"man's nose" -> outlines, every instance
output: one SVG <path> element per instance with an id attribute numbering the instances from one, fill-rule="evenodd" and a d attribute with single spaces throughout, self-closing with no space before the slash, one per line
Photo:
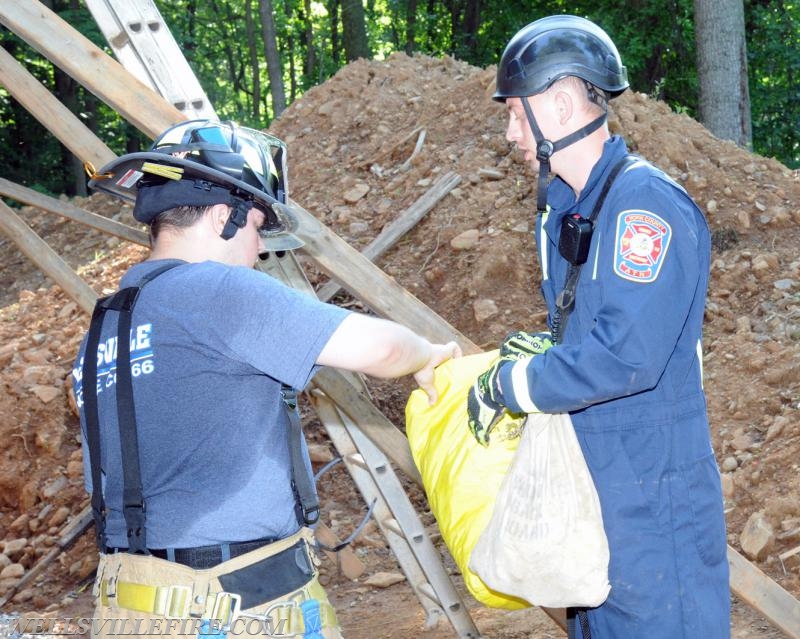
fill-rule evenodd
<path id="1" fill-rule="evenodd" d="M 512 142 L 516 142 L 519 131 L 519 128 L 513 117 L 509 117 L 508 123 L 506 131 L 506 137 L 507 141 Z"/>

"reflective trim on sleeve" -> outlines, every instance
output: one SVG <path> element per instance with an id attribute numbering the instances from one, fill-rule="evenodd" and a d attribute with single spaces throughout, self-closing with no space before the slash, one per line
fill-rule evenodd
<path id="1" fill-rule="evenodd" d="M 542 280 L 546 282 L 549 278 L 547 247 L 547 241 L 548 241 L 544 227 L 550 213 L 549 204 L 545 211 L 542 215 L 539 228 L 540 230 L 539 234 L 540 242 L 539 250 L 542 274 Z"/>
<path id="2" fill-rule="evenodd" d="M 703 369 L 703 360 L 702 343 L 700 339 L 698 339 L 696 349 L 699 367 L 700 371 L 700 375 L 701 389 L 704 388 Z"/>
<path id="3" fill-rule="evenodd" d="M 530 396 L 528 382 L 527 367 L 528 363 L 532 361 L 532 358 L 525 358 L 514 363 L 511 372 L 512 391 L 516 401 L 524 413 L 537 413 L 541 412 L 537 407 Z"/>

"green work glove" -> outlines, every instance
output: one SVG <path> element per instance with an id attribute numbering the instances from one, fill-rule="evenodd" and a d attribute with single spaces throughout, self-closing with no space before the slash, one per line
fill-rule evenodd
<path id="1" fill-rule="evenodd" d="M 500 367 L 507 362 L 513 362 L 541 354 L 553 346 L 550 333 L 545 332 L 533 334 L 522 331 L 517 331 L 508 335 L 501 344 L 498 361 L 486 371 L 479 376 L 468 393 L 467 403 L 469 428 L 478 442 L 484 446 L 488 445 L 490 433 L 506 409 L 499 401 L 498 376 Z"/>
<path id="2" fill-rule="evenodd" d="M 488 445 L 490 432 L 501 417 L 506 408 L 497 401 L 498 390 L 497 385 L 497 378 L 500 366 L 509 360 L 500 358 L 496 361 L 493 366 L 479 376 L 468 393 L 467 401 L 468 423 L 470 430 L 478 442 L 484 446 Z"/>
<path id="3" fill-rule="evenodd" d="M 550 333 L 544 332 L 533 334 L 522 331 L 517 331 L 508 335 L 501 344 L 500 349 L 500 357 L 507 360 L 514 361 L 527 357 L 544 353 L 548 349 L 553 346 L 552 337 Z"/>

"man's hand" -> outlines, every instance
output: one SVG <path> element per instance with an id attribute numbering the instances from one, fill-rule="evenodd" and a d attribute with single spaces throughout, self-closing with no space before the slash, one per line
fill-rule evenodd
<path id="1" fill-rule="evenodd" d="M 513 362 L 542 354 L 553 345 L 550 333 L 545 332 L 533 334 L 518 330 L 508 335 L 500 345 L 499 358 L 495 364 L 479 376 L 468 394 L 467 406 L 469 427 L 478 442 L 484 446 L 488 445 L 490 432 L 506 409 L 500 402 L 499 395 L 498 375 L 501 366 L 508 362 Z"/>
<path id="2" fill-rule="evenodd" d="M 552 337 L 550 333 L 544 332 L 533 334 L 527 333 L 523 331 L 517 331 L 508 335 L 501 344 L 500 349 L 500 358 L 512 361 L 544 353 L 548 349 L 553 346 Z"/>
<path id="3" fill-rule="evenodd" d="M 501 358 L 491 367 L 477 378 L 467 396 L 468 426 L 478 442 L 484 446 L 488 445 L 490 432 L 502 415 L 506 408 L 498 402 L 497 376 L 501 365 L 508 361 Z"/>
<path id="4" fill-rule="evenodd" d="M 434 405 L 438 399 L 438 395 L 434 381 L 434 369 L 439 365 L 451 358 L 462 357 L 462 352 L 459 346 L 454 342 L 450 342 L 446 344 L 431 344 L 432 349 L 430 358 L 426 365 L 413 374 L 418 385 L 428 396 L 430 405 Z"/>

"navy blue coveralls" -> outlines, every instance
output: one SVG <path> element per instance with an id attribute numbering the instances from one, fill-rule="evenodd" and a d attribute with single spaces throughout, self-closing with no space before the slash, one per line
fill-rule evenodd
<path id="1" fill-rule="evenodd" d="M 705 218 L 685 191 L 652 165 L 640 160 L 619 173 L 596 220 L 587 262 L 582 267 L 574 307 L 560 344 L 541 355 L 502 369 L 499 377 L 505 403 L 512 411 L 569 412 L 598 492 L 610 550 L 610 595 L 604 604 L 588 612 L 591 634 L 594 639 L 708 639 L 729 637 L 730 604 L 725 524 L 719 471 L 712 451 L 702 381 L 701 335 L 710 264 L 710 236 Z M 621 137 L 610 138 L 577 202 L 572 188 L 556 177 L 548 189 L 548 210 L 537 222 L 537 242 L 543 275 L 542 288 L 552 326 L 556 298 L 563 288 L 569 263 L 557 252 L 562 217 L 576 212 L 588 219 L 609 172 L 628 151 Z"/>

